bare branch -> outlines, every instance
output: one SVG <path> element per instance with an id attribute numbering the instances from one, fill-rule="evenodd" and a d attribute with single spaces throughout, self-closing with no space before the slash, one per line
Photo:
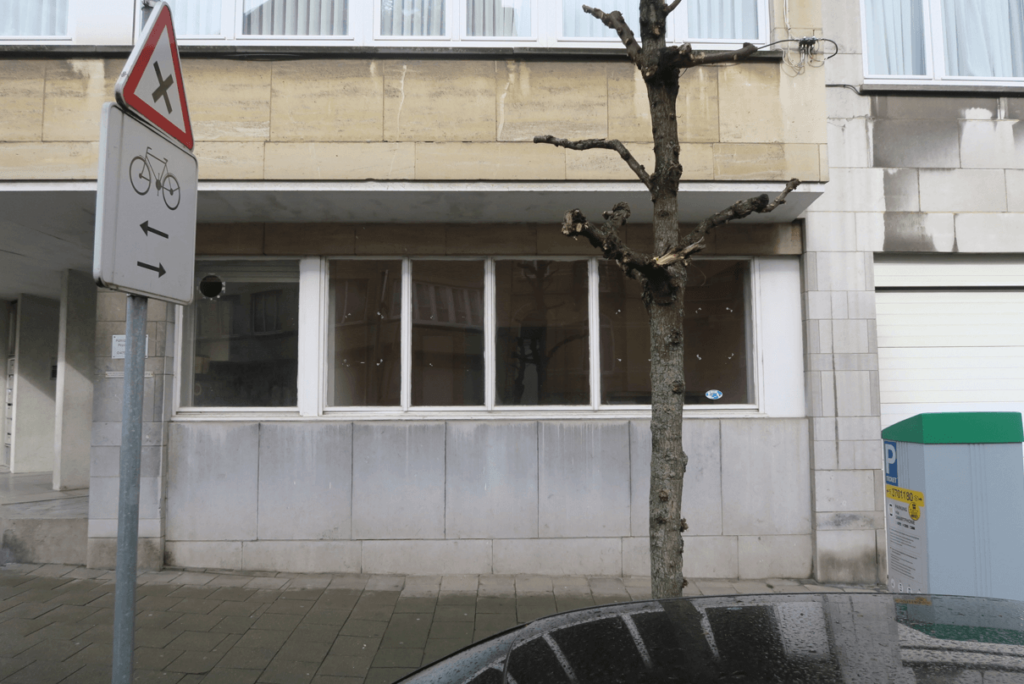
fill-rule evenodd
<path id="1" fill-rule="evenodd" d="M 738 50 L 709 52 L 705 51 L 694 52 L 690 44 L 686 43 L 681 45 L 668 48 L 663 52 L 659 64 L 659 69 L 673 68 L 685 68 L 723 62 L 739 62 L 749 57 L 758 50 L 752 43 L 746 43 Z"/>
<path id="2" fill-rule="evenodd" d="M 640 281 L 642 286 L 650 278 L 662 279 L 664 275 L 664 268 L 656 263 L 651 255 L 633 252 L 623 241 L 617 231 L 625 225 L 631 213 L 628 204 L 621 202 L 615 205 L 612 211 L 604 212 L 605 224 L 601 226 L 591 225 L 578 208 L 566 213 L 562 227 L 562 234 L 575 238 L 581 236 L 587 239 L 591 245 L 602 251 L 604 257 L 617 263 L 627 275 Z"/>
<path id="3" fill-rule="evenodd" d="M 680 4 L 682 0 L 674 0 L 672 3 L 665 6 L 665 14 L 666 16 L 676 9 L 679 4 Z"/>
<path id="4" fill-rule="evenodd" d="M 652 182 L 650 176 L 646 170 L 619 140 L 592 139 L 573 141 L 548 135 L 534 137 L 534 143 L 544 143 L 579 151 L 594 149 L 606 149 L 616 151 L 629 166 L 648 189 L 652 191 Z"/>
<path id="5" fill-rule="evenodd" d="M 717 213 L 703 221 L 684 238 L 680 246 L 659 257 L 657 261 L 661 263 L 668 258 L 676 260 L 684 259 L 690 254 L 703 248 L 703 240 L 710 230 L 721 225 L 744 218 L 753 213 L 769 213 L 785 202 L 788 195 L 800 185 L 800 180 L 792 179 L 786 185 L 784 189 L 774 200 L 770 201 L 767 193 L 762 195 L 737 202 L 727 209 Z"/>
<path id="6" fill-rule="evenodd" d="M 617 11 L 606 13 L 599 9 L 583 5 L 583 11 L 602 21 L 608 28 L 615 30 L 626 49 L 630 60 L 639 67 L 641 63 L 641 47 L 636 40 L 634 34 L 625 21 L 621 12 Z"/>

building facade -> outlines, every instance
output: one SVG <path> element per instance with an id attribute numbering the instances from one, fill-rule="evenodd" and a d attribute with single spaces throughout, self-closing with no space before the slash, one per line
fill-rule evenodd
<path id="1" fill-rule="evenodd" d="M 592 219 L 623 199 L 634 209 L 625 239 L 636 250 L 650 249 L 650 199 L 615 153 L 575 152 L 532 144 L 534 135 L 621 139 L 647 166 L 653 162 L 646 90 L 613 36 L 571 2 L 273 0 L 264 3 L 213 0 L 173 3 L 200 172 L 196 302 L 187 308 L 150 302 L 140 531 L 142 563 L 177 566 L 318 572 L 646 574 L 647 484 L 650 457 L 647 323 L 633 284 L 558 229 L 563 212 L 578 206 Z M 943 294 L 882 289 L 962 285 L 959 324 L 970 326 L 980 303 L 1002 312 L 1020 277 L 1013 197 L 1024 163 L 1014 125 L 1015 49 L 1008 41 L 1010 76 L 978 79 L 944 67 L 941 3 L 923 0 L 932 23 L 919 22 L 925 59 L 892 65 L 873 58 L 889 24 L 877 17 L 915 1 L 739 0 L 728 3 L 688 0 L 673 15 L 668 38 L 711 49 L 809 36 L 835 39 L 839 54 L 822 41 L 811 56 L 781 42 L 742 64 L 690 70 L 682 76 L 679 101 L 681 156 L 680 221 L 690 223 L 795 176 L 805 182 L 777 212 L 718 230 L 693 268 L 687 293 L 686 574 L 696 577 L 805 577 L 854 582 L 885 580 L 879 429 L 940 401 L 928 375 L 946 377 L 942 408 L 997 401 L 966 360 L 954 376 L 937 340 L 948 323 L 908 317 L 950 311 Z M 122 374 L 116 337 L 124 334 L 124 294 L 95 290 L 90 280 L 100 115 L 140 26 L 141 10 L 130 0 L 33 3 L 0 30 L 0 231 L 0 283 L 10 383 L 8 464 L 14 472 L 53 470 L 55 488 L 89 487 L 88 564 L 112 567 L 115 551 Z M 1013 340 L 1013 323 L 997 320 L 991 334 Z M 998 401 L 1023 401 L 1020 379 Z M 960 359 L 992 358 L 988 351 L 960 351 Z"/>

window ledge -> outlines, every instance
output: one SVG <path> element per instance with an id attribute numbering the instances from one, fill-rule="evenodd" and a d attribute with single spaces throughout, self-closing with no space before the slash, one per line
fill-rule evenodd
<path id="1" fill-rule="evenodd" d="M 407 422 L 490 421 L 548 421 L 643 420 L 651 420 L 651 407 L 636 408 L 589 410 L 507 410 L 490 412 L 453 410 L 394 412 L 373 412 L 337 411 L 318 416 L 301 416 L 295 413 L 242 412 L 236 411 L 215 412 L 208 409 L 201 413 L 179 412 L 171 421 L 184 423 L 199 422 L 376 422 L 380 421 Z M 752 407 L 723 408 L 709 406 L 684 409 L 684 420 L 735 418 L 767 418 L 770 417 Z"/>
<path id="2" fill-rule="evenodd" d="M 988 95 L 1001 94 L 1024 94 L 1024 83 L 1017 85 L 993 84 L 959 84 L 936 82 L 938 83 L 907 83 L 865 82 L 860 89 L 862 93 L 876 94 L 897 93 L 901 94 L 912 93 L 944 94 L 949 93 L 975 93 Z"/>
<path id="3" fill-rule="evenodd" d="M 378 56 L 385 57 L 446 58 L 482 58 L 505 57 L 571 60 L 601 58 L 620 60 L 625 56 L 625 48 L 603 48 L 560 46 L 484 46 L 462 45 L 455 47 L 430 46 L 426 47 L 375 44 L 371 45 L 338 44 L 334 45 L 303 45 L 299 44 L 275 45 L 251 45 L 235 42 L 231 44 L 207 45 L 178 44 L 180 54 L 187 57 L 208 57 L 232 59 L 273 60 L 320 58 L 325 56 L 354 57 Z M 133 46 L 108 46 L 61 44 L 0 43 L 0 55 L 83 57 L 128 56 Z M 783 53 L 776 50 L 762 50 L 751 56 L 750 61 L 781 62 Z"/>

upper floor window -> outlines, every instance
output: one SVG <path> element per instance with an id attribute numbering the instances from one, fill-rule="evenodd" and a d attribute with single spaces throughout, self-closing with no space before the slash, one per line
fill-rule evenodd
<path id="1" fill-rule="evenodd" d="M 970 82 L 1024 78 L 1024 0 L 864 0 L 867 77 L 920 81 L 935 80 L 957 80 Z"/>
<path id="2" fill-rule="evenodd" d="M 583 11 L 579 0 L 335 0 L 170 0 L 178 36 L 188 42 L 235 40 L 244 41 L 346 41 L 356 44 L 371 44 L 377 41 L 425 46 L 445 42 L 471 42 L 476 45 L 527 42 L 534 46 L 551 47 L 564 44 L 622 48 L 614 32 Z M 764 40 L 767 35 L 768 0 L 684 0 L 668 21 L 668 41 L 678 43 L 690 40 L 711 45 Z M 638 0 L 606 0 L 600 6 L 606 11 L 619 10 L 639 35 Z M 57 2 L 83 2 L 87 0 L 45 0 L 43 4 Z M 26 0 L 0 0 L 30 5 Z"/>
<path id="3" fill-rule="evenodd" d="M 0 38 L 22 37 L 27 38 L 54 37 L 62 37 L 67 35 L 68 25 L 68 0 L 0 0 Z"/>

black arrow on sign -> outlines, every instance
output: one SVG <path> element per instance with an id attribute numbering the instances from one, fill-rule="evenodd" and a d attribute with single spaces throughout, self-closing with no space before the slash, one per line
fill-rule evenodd
<path id="1" fill-rule="evenodd" d="M 166 272 L 161 263 L 159 266 L 153 266 L 149 264 L 144 263 L 140 261 L 136 263 L 140 267 L 157 272 L 158 273 L 158 277 L 162 277 Z"/>
<path id="2" fill-rule="evenodd" d="M 148 221 L 144 221 L 140 226 L 140 227 L 147 236 L 151 233 L 169 240 L 169 236 L 168 234 L 150 227 Z"/>

